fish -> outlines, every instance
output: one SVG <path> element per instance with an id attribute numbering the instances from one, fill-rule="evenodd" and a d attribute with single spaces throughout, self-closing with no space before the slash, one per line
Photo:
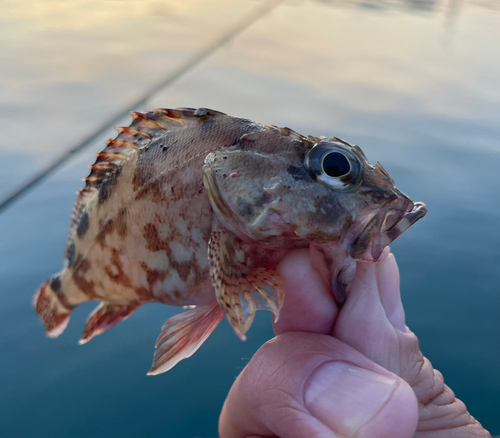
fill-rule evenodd
<path id="1" fill-rule="evenodd" d="M 386 246 L 427 213 L 425 204 L 413 201 L 396 187 L 393 180 L 381 164 L 371 165 L 359 147 L 339 138 L 304 136 L 290 129 L 264 125 L 206 108 L 176 108 L 131 113 L 133 120 L 128 127 L 117 128 L 118 133 L 97 156 L 84 187 L 77 192 L 65 253 L 64 268 L 41 285 L 34 297 L 34 305 L 49 337 L 57 337 L 65 330 L 73 308 L 87 301 L 100 302 L 87 320 L 80 343 L 85 343 L 129 317 L 143 304 L 155 302 L 188 308 L 166 321 L 158 337 L 150 376 L 162 373 L 194 354 L 225 316 L 238 338 L 245 340 L 257 310 L 270 310 L 277 322 L 285 297 L 284 283 L 276 271 L 278 263 L 294 248 L 310 248 L 312 263 L 340 306 L 344 303 L 356 271 L 356 261 L 376 262 Z"/>

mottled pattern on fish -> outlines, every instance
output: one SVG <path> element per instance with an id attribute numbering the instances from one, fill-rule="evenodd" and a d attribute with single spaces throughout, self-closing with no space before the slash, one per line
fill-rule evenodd
<path id="1" fill-rule="evenodd" d="M 192 111 L 157 111 L 146 115 L 134 114 L 135 120 L 129 128 L 123 129 L 117 139 L 109 142 L 104 154 L 99 156 L 85 188 L 80 195 L 86 202 L 77 202 L 74 229 L 68 243 L 68 274 L 76 286 L 80 288 L 88 299 L 100 299 L 119 304 L 134 301 L 159 301 L 175 305 L 197 304 L 211 287 L 208 275 L 207 241 L 212 230 L 212 214 L 208 199 L 203 193 L 201 170 L 205 157 L 209 152 L 234 142 L 251 128 L 248 122 L 223 116 L 214 112 L 204 115 L 197 115 Z M 216 131 L 209 128 L 218 122 Z"/>
<path id="2" fill-rule="evenodd" d="M 102 302 L 88 319 L 82 339 L 83 343 L 127 317 L 145 302 L 159 302 L 172 305 L 193 305 L 198 307 L 174 317 L 165 324 L 158 340 L 152 374 L 165 371 L 196 350 L 225 315 L 239 337 L 244 340 L 257 308 L 270 309 L 278 319 L 285 289 L 274 269 L 286 252 L 295 247 L 310 246 L 318 268 L 341 304 L 354 273 L 355 259 L 376 260 L 384 247 L 425 213 L 425 206 L 413 202 L 395 188 L 392 180 L 380 165 L 370 166 L 359 148 L 341 140 L 302 136 L 287 128 L 268 127 L 208 109 L 160 109 L 144 114 L 134 113 L 130 127 L 118 129 L 119 135 L 99 154 L 83 189 L 79 191 L 73 213 L 64 269 L 41 286 L 35 298 L 35 305 L 50 336 L 57 336 L 65 329 L 72 308 L 86 301 L 95 300 Z"/>

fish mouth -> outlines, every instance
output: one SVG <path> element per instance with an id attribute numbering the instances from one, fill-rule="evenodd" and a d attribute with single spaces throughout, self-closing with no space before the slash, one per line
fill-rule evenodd
<path id="1" fill-rule="evenodd" d="M 403 213 L 399 219 L 391 226 L 387 228 L 383 231 L 381 235 L 382 243 L 384 247 L 393 241 L 416 222 L 425 216 L 428 210 L 426 205 L 422 202 L 416 202 L 411 209 Z"/>
<path id="2" fill-rule="evenodd" d="M 393 209 L 381 212 L 372 219 L 350 247 L 350 256 L 357 260 L 374 262 L 378 260 L 384 249 L 388 245 L 420 219 L 426 215 L 427 211 L 427 206 L 422 202 L 413 202 L 408 199 L 409 203 L 407 207 L 402 211 Z"/>

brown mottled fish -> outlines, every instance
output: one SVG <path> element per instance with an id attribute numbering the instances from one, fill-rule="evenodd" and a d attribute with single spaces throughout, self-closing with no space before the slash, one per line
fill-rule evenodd
<path id="1" fill-rule="evenodd" d="M 355 273 L 356 260 L 376 261 L 385 247 L 426 213 L 424 203 L 416 203 L 396 188 L 392 179 L 380 164 L 370 165 L 360 148 L 338 138 L 305 137 L 287 128 L 270 127 L 208 109 L 157 109 L 144 114 L 134 113 L 130 127 L 118 129 L 119 134 L 99 153 L 84 187 L 77 195 L 66 252 L 64 269 L 41 286 L 35 297 L 35 307 L 51 337 L 57 337 L 66 327 L 71 311 L 82 302 L 96 300 L 101 302 L 87 320 L 81 342 L 86 342 L 129 316 L 142 304 L 156 302 L 179 306 L 197 306 L 167 320 L 158 339 L 151 374 L 162 373 L 195 352 L 225 316 L 238 336 L 243 340 L 257 309 L 271 309 L 277 321 L 285 293 L 283 282 L 274 269 L 285 254 L 295 247 L 309 247 L 315 267 L 332 290 L 339 305 L 343 303 Z"/>

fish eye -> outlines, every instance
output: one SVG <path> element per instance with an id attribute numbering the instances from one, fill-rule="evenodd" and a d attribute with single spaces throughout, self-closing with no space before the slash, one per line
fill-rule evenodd
<path id="1" fill-rule="evenodd" d="M 331 152 L 324 156 L 322 164 L 323 170 L 328 176 L 333 177 L 340 177 L 346 175 L 350 170 L 350 165 L 348 159 L 342 153 L 338 152 Z"/>
<path id="2" fill-rule="evenodd" d="M 359 159 L 348 147 L 341 143 L 324 141 L 318 143 L 307 153 L 304 164 L 312 177 L 325 185 L 332 188 L 341 189 L 346 189 L 354 186 L 361 179 L 361 163 Z"/>

